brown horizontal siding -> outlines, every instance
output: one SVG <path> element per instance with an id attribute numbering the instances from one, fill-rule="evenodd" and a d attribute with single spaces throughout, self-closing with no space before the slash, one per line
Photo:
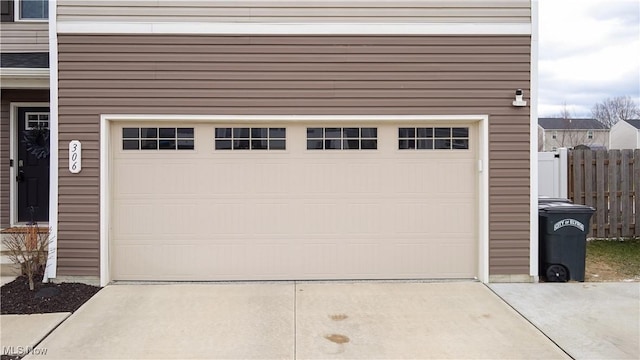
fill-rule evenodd
<path id="1" fill-rule="evenodd" d="M 491 107 L 499 107 L 503 103 L 511 98 L 505 94 L 502 99 L 469 99 L 461 96 L 458 100 L 451 98 L 442 99 L 424 98 L 395 98 L 391 97 L 382 99 L 372 98 L 361 99 L 357 98 L 303 98 L 302 96 L 296 97 L 296 105 L 300 107 L 321 109 L 329 107 L 366 107 L 405 108 L 420 107 L 425 108 L 438 107 L 449 108 L 453 107 L 473 109 L 484 106 Z M 291 106 L 291 98 L 270 97 L 252 98 L 195 98 L 176 96 L 175 99 L 180 99 L 181 106 L 185 107 L 208 108 L 226 107 L 231 108 L 247 108 L 251 107 L 276 108 L 286 108 Z M 105 106 L 134 108 L 141 103 L 141 98 L 135 97 L 132 92 L 132 97 L 121 96 L 116 98 L 109 98 L 107 93 L 100 97 L 101 104 Z M 157 107 L 165 107 L 169 98 L 148 98 L 143 98 L 146 106 Z M 80 106 L 83 104 L 68 96 L 64 101 L 64 106 Z M 501 146 L 510 146 L 506 144 L 494 144 L 494 149 L 499 150 Z"/>
<path id="2" fill-rule="evenodd" d="M 479 1 L 467 0 L 405 0 L 401 1 L 371 0 L 366 2 L 349 0 L 331 1 L 310 0 L 287 1 L 243 1 L 231 0 L 162 2 L 142 1 L 127 1 L 125 7 L 121 1 L 71 0 L 59 0 L 57 8 L 59 22 L 72 21 L 90 21 L 94 22 L 127 21 L 160 22 L 164 21 L 243 22 L 369 22 L 474 22 L 504 22 L 525 23 L 530 22 L 531 13 L 529 0 L 498 1 L 492 0 Z"/>
<path id="3" fill-rule="evenodd" d="M 260 53 L 260 60 L 257 64 L 255 58 L 247 57 L 245 53 L 233 54 L 212 53 L 200 54 L 193 54 L 187 61 L 182 53 L 145 53 L 141 54 L 115 53 L 99 53 L 95 54 L 75 53 L 65 66 L 72 66 L 78 63 L 90 69 L 85 63 L 90 61 L 92 65 L 103 67 L 121 62 L 135 62 L 154 61 L 156 65 L 165 67 L 156 70 L 167 70 L 175 68 L 175 62 L 187 66 L 189 71 L 212 71 L 229 70 L 231 66 L 234 71 L 259 71 L 267 68 L 272 71 L 306 71 L 316 69 L 323 71 L 330 71 L 334 69 L 345 71 L 362 71 L 361 63 L 366 63 L 371 66 L 380 62 L 381 69 L 385 70 L 385 66 L 402 66 L 403 70 L 434 71 L 434 65 L 444 66 L 443 71 L 472 71 L 479 69 L 490 71 L 518 71 L 524 62 L 529 60 L 528 54 L 474 54 L 473 62 L 469 62 L 469 54 L 432 54 L 426 59 L 423 54 L 386 54 L 382 55 L 369 53 L 361 54 L 326 54 L 299 54 L 285 53 L 276 55 L 272 54 Z M 85 70 L 82 66 L 76 65 L 76 70 Z M 375 67 L 365 71 L 375 71 L 380 70 Z M 345 64 L 354 64 L 349 67 Z"/>
<path id="4" fill-rule="evenodd" d="M 72 243 L 73 241 L 74 248 L 82 248 L 95 249 L 94 242 L 99 241 L 99 233 L 92 231 L 80 232 L 82 231 L 71 231 L 71 232 L 59 230 L 57 236 L 65 238 L 68 243 Z"/>
<path id="5" fill-rule="evenodd" d="M 514 122 L 512 117 L 495 114 L 490 119 L 489 129 L 491 142 L 489 146 L 490 156 L 490 239 L 489 246 L 491 275 L 512 274 L 529 274 L 529 254 L 530 238 L 529 219 L 530 189 L 529 182 L 530 164 L 528 160 L 530 139 L 529 134 L 529 121 Z"/>
<path id="6" fill-rule="evenodd" d="M 2 89 L 0 95 L 0 227 L 6 227 L 10 225 L 10 180 L 10 168 L 9 164 L 10 160 L 10 107 L 11 103 L 20 102 L 49 102 L 49 90 L 24 90 Z"/>
<path id="7" fill-rule="evenodd" d="M 48 52 L 49 48 L 48 26 L 48 22 L 2 22 L 0 25 L 0 44 L 2 44 L 2 52 Z"/>
<path id="8" fill-rule="evenodd" d="M 189 68 L 183 69 L 180 63 L 173 63 L 173 68 L 162 67 L 151 60 L 147 60 L 154 66 L 134 70 L 122 71 L 120 66 L 112 66 L 111 70 L 105 68 L 82 70 L 71 68 L 67 68 L 65 63 L 60 71 L 72 73 L 68 79 L 85 79 L 90 76 L 97 80 L 108 80 L 114 71 L 121 71 L 130 80 L 201 80 L 205 78 L 211 81 L 231 80 L 236 81 L 243 80 L 248 81 L 261 80 L 298 81 L 302 78 L 312 81 L 324 80 L 328 78 L 338 79 L 342 81 L 370 81 L 374 80 L 385 81 L 465 81 L 469 80 L 482 81 L 528 81 L 528 77 L 519 71 L 503 71 L 501 67 L 485 68 L 476 65 L 475 71 L 466 72 L 461 68 L 444 72 L 442 68 L 434 67 L 429 71 L 425 68 L 418 70 L 414 69 L 410 71 L 398 65 L 390 66 L 380 66 L 375 70 L 363 70 L 362 65 L 356 66 L 350 65 L 340 69 L 344 71 L 322 71 L 313 66 L 308 66 L 305 70 L 293 71 L 288 69 L 269 71 L 267 67 L 259 66 L 254 70 L 247 70 L 240 72 L 234 71 L 233 67 L 216 71 L 194 71 Z M 122 66 L 141 66 L 138 64 L 130 64 L 123 62 Z M 442 64 L 445 69 L 451 65 Z"/>
<path id="9" fill-rule="evenodd" d="M 83 171 L 76 176 L 61 170 L 59 188 L 60 220 L 58 237 L 61 261 L 60 275 L 99 275 L 99 114 L 183 114 L 206 115 L 245 114 L 329 114 L 441 115 L 488 114 L 490 118 L 490 274 L 529 274 L 529 110 L 511 107 L 515 89 L 522 88 L 529 95 L 530 38 L 526 36 L 248 36 L 105 35 L 100 36 L 59 34 L 59 85 L 60 167 L 65 170 L 67 155 L 66 144 L 73 139 L 83 140 Z"/>
<path id="10" fill-rule="evenodd" d="M 142 50 L 134 45 L 120 44 L 106 41 L 101 49 L 92 54 L 113 54 L 113 50 L 124 51 L 134 51 L 138 54 L 181 54 L 185 52 L 203 54 L 217 54 L 228 55 L 231 51 L 234 57 L 241 57 L 237 54 L 247 54 L 252 53 L 269 54 L 273 49 L 273 43 L 265 42 L 248 42 L 238 45 L 227 41 L 209 42 L 207 49 L 202 49 L 202 45 L 207 41 L 187 41 L 168 47 L 152 42 Z M 392 45 L 392 43 L 363 47 L 354 49 L 348 46 L 318 47 L 312 42 L 306 46 L 294 45 L 278 45 L 278 56 L 289 54 L 309 57 L 313 54 L 330 54 L 339 55 L 346 58 L 352 54 L 356 55 L 369 54 L 378 55 L 385 50 L 385 46 Z M 460 54 L 497 55 L 524 54 L 522 46 L 514 46 L 507 48 L 501 46 L 500 41 L 492 42 L 481 42 L 462 48 L 456 47 L 456 40 L 449 44 L 440 46 L 431 44 L 431 54 L 443 54 L 447 55 Z M 422 46 L 434 41 L 417 41 L 407 45 L 397 45 L 395 50 L 400 54 L 423 54 Z M 69 51 L 82 52 L 83 42 L 67 44 Z M 514 44 L 514 41 L 503 41 L 504 44 Z M 343 44 L 339 41 L 336 45 Z"/>
<path id="11" fill-rule="evenodd" d="M 370 90 L 371 81 L 352 81 L 344 80 L 339 82 L 322 80 L 314 81 L 298 81 L 266 80 L 258 82 L 251 80 L 243 81 L 239 80 L 233 81 L 226 80 L 216 81 L 195 79 L 182 81 L 183 85 L 195 91 L 203 89 L 210 90 L 245 90 L 249 87 L 253 90 L 286 90 L 294 88 L 300 91 L 309 90 L 340 90 L 344 89 L 353 90 Z M 488 91 L 496 89 L 502 91 L 505 87 L 514 88 L 521 85 L 521 81 L 508 81 L 494 82 L 458 80 L 460 81 L 446 80 L 424 82 L 418 81 L 390 81 L 376 82 L 377 87 L 374 91 L 380 91 L 404 89 L 429 90 L 443 90 L 456 89 L 461 90 L 478 89 Z M 174 85 L 174 81 L 164 80 L 122 80 L 117 83 L 109 80 L 81 79 L 59 81 L 59 86 L 64 89 L 76 90 L 101 88 L 105 90 L 135 87 L 137 89 L 163 89 Z M 528 129 L 528 124 L 520 125 L 506 126 L 507 129 L 513 129 L 513 126 Z M 505 126 L 494 126 L 495 130 L 502 130 Z"/>
<path id="12" fill-rule="evenodd" d="M 208 101 L 213 98 L 230 105 L 227 99 L 233 100 L 241 98 L 245 101 L 252 101 L 259 98 L 273 100 L 278 99 L 297 98 L 315 100 L 342 98 L 349 99 L 362 99 L 367 102 L 376 99 L 398 99 L 403 100 L 407 99 L 428 97 L 431 101 L 456 101 L 456 99 L 469 97 L 459 90 L 451 90 L 397 89 L 391 92 L 387 89 L 379 90 L 358 89 L 340 90 L 319 90 L 289 89 L 285 90 L 269 89 L 252 90 L 242 89 L 233 90 L 229 89 L 221 89 L 217 90 L 203 89 L 176 90 L 164 88 L 162 89 L 145 89 L 144 93 L 140 92 L 127 97 L 128 101 L 136 102 L 135 99 L 152 97 L 156 99 L 190 99 L 197 100 L 204 99 Z M 70 98 L 81 96 L 87 93 L 99 93 L 105 101 L 116 101 L 126 105 L 122 100 L 124 98 L 120 89 L 92 89 L 60 90 L 59 95 Z M 482 99 L 494 101 L 497 107 L 504 98 L 504 90 L 484 90 L 474 101 L 483 101 Z"/>

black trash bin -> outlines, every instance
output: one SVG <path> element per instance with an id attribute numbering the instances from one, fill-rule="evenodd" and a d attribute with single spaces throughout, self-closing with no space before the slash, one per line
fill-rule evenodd
<path id="1" fill-rule="evenodd" d="M 572 201 L 570 199 L 564 198 L 559 198 L 543 196 L 539 196 L 538 199 L 538 204 L 559 203 L 570 203 L 571 205 Z"/>
<path id="2" fill-rule="evenodd" d="M 590 220 L 595 209 L 589 206 L 560 202 L 539 203 L 539 275 L 543 276 L 550 282 L 565 282 L 569 280 L 584 281 L 585 274 L 586 238 L 590 228 Z"/>

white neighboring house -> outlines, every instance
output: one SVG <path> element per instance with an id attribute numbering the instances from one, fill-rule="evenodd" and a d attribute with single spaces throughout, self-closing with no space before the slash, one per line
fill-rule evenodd
<path id="1" fill-rule="evenodd" d="M 611 127 L 610 132 L 610 149 L 640 149 L 640 119 L 635 119 L 633 120 L 621 120 Z"/>
<path id="2" fill-rule="evenodd" d="M 595 119 L 575 118 L 577 119 L 555 118 L 538 118 L 538 129 L 539 151 L 554 151 L 560 148 L 572 148 L 581 145 L 594 149 L 609 148 L 609 129 L 603 124 Z"/>

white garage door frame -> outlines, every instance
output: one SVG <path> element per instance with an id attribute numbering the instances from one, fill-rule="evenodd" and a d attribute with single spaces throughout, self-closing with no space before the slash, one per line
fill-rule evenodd
<path id="1" fill-rule="evenodd" d="M 111 281 L 109 248 L 110 244 L 111 210 L 111 194 L 110 190 L 111 178 L 111 127 L 113 122 L 178 122 L 227 123 L 231 122 L 236 123 L 285 122 L 298 123 L 331 122 L 342 121 L 349 122 L 406 123 L 455 122 L 478 122 L 478 137 L 479 145 L 477 202 L 478 222 L 477 226 L 478 246 L 478 279 L 485 283 L 489 281 L 489 204 L 488 200 L 489 186 L 489 174 L 488 139 L 489 119 L 488 115 L 401 115 L 395 116 L 377 115 L 224 115 L 201 116 L 197 115 L 147 115 L 103 114 L 100 120 L 100 285 L 105 286 Z"/>

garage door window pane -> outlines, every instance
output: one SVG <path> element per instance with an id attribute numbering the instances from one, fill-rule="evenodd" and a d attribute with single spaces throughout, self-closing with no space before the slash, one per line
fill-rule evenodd
<path id="1" fill-rule="evenodd" d="M 251 128 L 251 149 L 256 150 L 268 150 L 268 135 L 269 133 L 267 128 Z"/>
<path id="2" fill-rule="evenodd" d="M 307 140 L 307 149 L 310 150 L 322 150 L 323 148 L 323 140 L 318 140 L 312 139 L 314 140 Z"/>
<path id="3" fill-rule="evenodd" d="M 415 128 L 399 128 L 399 138 L 414 138 L 415 136 Z"/>
<path id="4" fill-rule="evenodd" d="M 343 141 L 343 148 L 346 149 L 358 149 L 360 146 L 360 141 L 357 139 L 353 140 L 351 139 L 347 139 Z"/>
<path id="5" fill-rule="evenodd" d="M 249 140 L 234 140 L 233 143 L 233 149 L 236 150 L 246 150 L 250 148 L 249 145 Z"/>
<path id="6" fill-rule="evenodd" d="M 307 150 L 373 150 L 377 149 L 377 128 L 359 128 L 355 127 L 343 128 L 307 128 Z"/>
<path id="7" fill-rule="evenodd" d="M 417 137 L 420 138 L 433 138 L 433 128 L 417 128 Z"/>
<path id="8" fill-rule="evenodd" d="M 194 140 L 178 140 L 177 143 L 177 149 L 180 150 L 193 150 L 194 148 Z"/>
<path id="9" fill-rule="evenodd" d="M 146 128 L 123 128 L 123 150 L 194 150 L 194 128 Z M 177 141 L 179 135 L 181 142 Z"/>
<path id="10" fill-rule="evenodd" d="M 286 128 L 269 128 L 269 150 L 286 150 Z"/>
<path id="11" fill-rule="evenodd" d="M 269 134 L 268 129 L 266 128 L 252 128 L 251 131 L 251 136 L 253 139 L 258 138 L 268 138 Z"/>
<path id="12" fill-rule="evenodd" d="M 176 129 L 174 128 L 160 128 L 159 131 L 159 138 L 165 138 L 174 139 L 176 136 Z"/>
<path id="13" fill-rule="evenodd" d="M 418 139 L 417 142 L 417 149 L 433 149 L 433 140 L 431 139 Z"/>
<path id="14" fill-rule="evenodd" d="M 307 138 L 323 138 L 323 128 L 307 128 Z"/>
<path id="15" fill-rule="evenodd" d="M 158 129 L 156 128 L 141 128 L 140 133 L 141 131 L 141 138 L 157 138 Z"/>
<path id="16" fill-rule="evenodd" d="M 215 128 L 215 150 L 286 150 L 286 128 Z"/>
<path id="17" fill-rule="evenodd" d="M 360 135 L 360 129 L 358 128 L 344 128 L 343 131 L 343 136 L 346 138 L 358 138 Z"/>
<path id="18" fill-rule="evenodd" d="M 452 148 L 455 149 L 469 149 L 469 140 L 467 139 L 453 139 Z"/>
<path id="19" fill-rule="evenodd" d="M 325 131 L 325 138 L 335 138 L 340 139 L 341 137 L 342 129 L 340 128 L 325 128 L 324 133 Z"/>
<path id="20" fill-rule="evenodd" d="M 269 143 L 267 139 L 261 139 L 257 140 L 251 140 L 251 149 L 258 150 L 265 150 L 269 148 Z"/>
<path id="21" fill-rule="evenodd" d="M 286 129 L 284 128 L 269 128 L 269 136 L 270 138 L 274 138 L 285 139 L 286 135 Z"/>
<path id="22" fill-rule="evenodd" d="M 220 138 L 232 138 L 232 129 L 230 128 L 216 128 L 215 131 L 215 136 L 217 139 Z"/>
<path id="23" fill-rule="evenodd" d="M 434 148 L 437 149 L 451 149 L 451 140 L 447 139 L 436 139 L 434 144 Z"/>
<path id="24" fill-rule="evenodd" d="M 218 150 L 231 150 L 232 148 L 232 140 L 216 140 L 215 143 L 215 149 Z"/>
<path id="25" fill-rule="evenodd" d="M 158 146 L 157 140 L 141 140 L 141 149 L 144 150 L 157 150 Z"/>
<path id="26" fill-rule="evenodd" d="M 451 136 L 451 128 L 435 128 L 435 129 L 434 133 L 436 138 L 450 138 Z"/>
<path id="27" fill-rule="evenodd" d="M 362 139 L 361 142 L 361 149 L 370 150 L 378 149 L 377 148 L 377 140 L 371 139 Z"/>
<path id="28" fill-rule="evenodd" d="M 286 148 L 286 144 L 285 140 L 269 140 L 269 149 L 272 150 L 285 150 Z"/>
<path id="29" fill-rule="evenodd" d="M 175 140 L 171 140 L 161 139 L 159 142 L 159 149 L 164 150 L 174 150 L 176 147 L 176 142 Z"/>
<path id="30" fill-rule="evenodd" d="M 416 127 L 413 132 L 411 128 L 399 128 L 398 148 L 401 150 L 415 149 L 420 150 L 452 150 L 469 149 L 469 127 L 463 127 L 450 128 L 442 127 L 435 128 L 427 127 Z"/>
<path id="31" fill-rule="evenodd" d="M 362 128 L 361 131 L 361 137 L 364 138 L 377 138 L 377 128 Z"/>
<path id="32" fill-rule="evenodd" d="M 139 140 L 135 139 L 137 140 L 123 140 L 123 150 L 139 150 Z"/>
<path id="33" fill-rule="evenodd" d="M 233 128 L 233 137 L 236 138 L 249 138 L 250 136 L 250 129 L 248 128 Z"/>
<path id="34" fill-rule="evenodd" d="M 338 150 L 342 149 L 342 144 L 341 140 L 337 139 L 326 139 L 325 142 L 325 149 L 330 150 Z"/>
<path id="35" fill-rule="evenodd" d="M 411 139 L 400 139 L 399 142 L 399 149 L 414 149 L 415 147 L 415 140 Z"/>
<path id="36" fill-rule="evenodd" d="M 467 128 L 452 128 L 452 137 L 457 138 L 468 138 L 469 136 L 469 129 Z"/>
<path id="37" fill-rule="evenodd" d="M 194 137 L 194 128 L 177 128 L 177 137 L 183 139 L 193 139 Z"/>
<path id="38" fill-rule="evenodd" d="M 123 128 L 122 135 L 123 138 L 133 138 L 138 139 L 139 137 L 139 128 Z"/>

